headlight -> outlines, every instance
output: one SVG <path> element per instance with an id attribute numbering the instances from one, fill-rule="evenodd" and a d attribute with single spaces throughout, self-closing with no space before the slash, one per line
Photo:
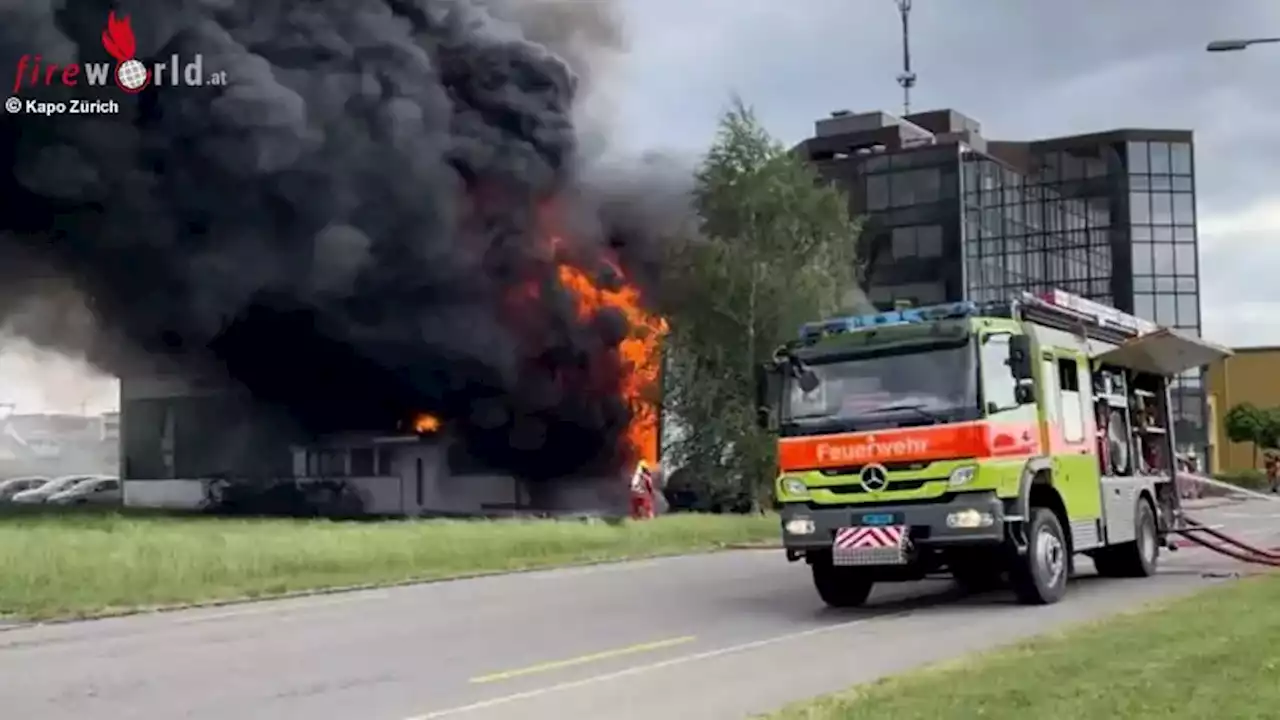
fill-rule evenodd
<path id="1" fill-rule="evenodd" d="M 975 466 L 964 466 L 955 469 L 951 472 L 948 481 L 949 487 L 959 487 L 970 483 L 974 478 L 976 470 Z"/>
<path id="2" fill-rule="evenodd" d="M 990 527 L 994 524 L 994 519 L 991 514 L 972 509 L 968 509 L 950 513 L 947 517 L 947 526 L 954 529 L 974 529 Z"/>
<path id="3" fill-rule="evenodd" d="M 782 494 L 789 496 L 808 496 L 809 492 L 806 484 L 797 478 L 791 477 L 784 477 L 780 483 Z"/>
<path id="4" fill-rule="evenodd" d="M 809 535 L 814 533 L 816 529 L 816 525 L 813 520 L 805 517 L 796 517 L 786 522 L 785 529 L 788 534 L 795 535 Z"/>

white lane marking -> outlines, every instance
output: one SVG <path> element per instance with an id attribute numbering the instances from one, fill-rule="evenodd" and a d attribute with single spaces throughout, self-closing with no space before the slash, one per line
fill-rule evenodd
<path id="1" fill-rule="evenodd" d="M 613 648 L 593 653 L 528 665 L 520 668 L 474 677 L 470 681 L 475 684 L 484 684 L 517 678 L 529 675 L 555 671 L 580 665 L 590 664 L 625 656 L 656 651 L 694 642 L 697 638 L 691 634 L 683 636 Z"/>
<path id="2" fill-rule="evenodd" d="M 915 611 L 903 611 L 790 633 L 693 654 L 679 656 L 665 660 L 630 667 L 616 672 L 601 674 L 489 699 L 466 705 L 431 712 L 402 720 L 432 720 L 454 716 L 573 689 L 583 687 L 666 668 L 719 657 L 778 644 L 792 640 L 830 633 L 869 623 L 898 619 L 911 615 Z"/>

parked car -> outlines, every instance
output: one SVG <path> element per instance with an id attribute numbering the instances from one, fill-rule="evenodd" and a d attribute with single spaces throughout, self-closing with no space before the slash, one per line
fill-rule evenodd
<path id="1" fill-rule="evenodd" d="M 87 480 L 104 479 L 103 476 L 91 474 L 78 474 L 65 476 L 54 479 L 38 487 L 19 492 L 10 498 L 12 502 L 24 504 L 37 504 L 46 502 L 48 498 Z"/>
<path id="2" fill-rule="evenodd" d="M 11 499 L 14 495 L 27 490 L 35 489 L 49 482 L 49 478 L 41 476 L 25 476 L 12 478 L 0 481 L 0 501 L 6 501 Z"/>
<path id="3" fill-rule="evenodd" d="M 63 491 L 55 493 L 46 499 L 46 503 L 53 505 L 114 504 L 120 504 L 123 500 L 122 488 L 119 479 L 107 477 L 99 477 L 84 480 Z"/>

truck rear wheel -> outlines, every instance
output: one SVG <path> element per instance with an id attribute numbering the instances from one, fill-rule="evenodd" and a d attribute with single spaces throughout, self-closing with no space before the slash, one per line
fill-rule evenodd
<path id="1" fill-rule="evenodd" d="M 1010 573 L 1010 580 L 1018 600 L 1025 604 L 1044 605 L 1056 603 L 1065 595 L 1070 565 L 1070 552 L 1061 523 L 1054 512 L 1045 507 L 1034 507 L 1031 512 L 1031 517 L 1027 528 L 1028 546 L 1025 555 L 1015 557 Z"/>
<path id="2" fill-rule="evenodd" d="M 1159 553 L 1159 542 L 1155 516 L 1150 504 L 1144 499 L 1140 499 L 1135 510 L 1135 529 L 1136 537 L 1134 541 L 1103 548 L 1094 554 L 1094 562 L 1099 575 L 1106 577 L 1148 577 L 1154 575 L 1157 570 Z"/>
<path id="3" fill-rule="evenodd" d="M 858 567 L 845 567 L 833 565 L 830 555 L 814 559 L 811 567 L 814 586 L 824 603 L 833 608 L 850 608 L 863 606 L 868 599 L 874 584 L 863 569 Z"/>

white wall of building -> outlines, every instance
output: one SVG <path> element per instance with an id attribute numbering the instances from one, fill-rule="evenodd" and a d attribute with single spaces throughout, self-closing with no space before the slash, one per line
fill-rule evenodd
<path id="1" fill-rule="evenodd" d="M 202 506 L 207 495 L 207 481 L 198 479 L 156 479 L 154 480 L 126 480 L 122 481 L 124 506 L 128 507 L 179 510 L 197 509 Z"/>
<path id="2" fill-rule="evenodd" d="M 500 513 L 529 503 L 520 483 L 510 476 L 476 474 L 454 475 L 449 472 L 447 453 L 449 438 L 437 436 L 395 438 L 355 438 L 337 439 L 318 447 L 299 447 L 294 449 L 294 469 L 296 478 L 307 479 L 325 476 L 343 479 L 359 490 L 368 513 L 416 516 L 421 515 L 483 514 Z M 351 450 L 370 448 L 376 453 L 372 476 L 364 474 L 351 463 Z"/>

